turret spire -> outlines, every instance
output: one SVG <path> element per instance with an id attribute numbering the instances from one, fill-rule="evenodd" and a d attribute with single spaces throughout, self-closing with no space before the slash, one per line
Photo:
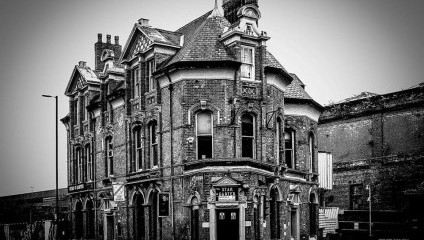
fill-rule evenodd
<path id="1" fill-rule="evenodd" d="M 219 10 L 218 5 L 218 0 L 215 0 L 215 5 L 213 10 L 210 16 L 208 17 L 213 17 L 222 16 Z"/>

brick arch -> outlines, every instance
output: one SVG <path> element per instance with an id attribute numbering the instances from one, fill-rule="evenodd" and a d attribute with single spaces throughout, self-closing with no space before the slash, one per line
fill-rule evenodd
<path id="1" fill-rule="evenodd" d="M 311 187 L 308 192 L 308 202 L 311 203 L 319 204 L 317 203 L 319 203 L 318 198 L 317 189 L 315 187 Z M 314 196 L 313 203 L 312 201 L 311 197 Z"/>
<path id="2" fill-rule="evenodd" d="M 277 183 L 273 183 L 269 188 L 267 192 L 267 198 L 270 199 L 271 199 L 271 192 L 273 189 L 277 189 L 278 195 L 278 201 L 283 201 L 283 196 L 281 188 L 279 184 Z"/>
<path id="3" fill-rule="evenodd" d="M 151 203 L 150 200 L 151 202 L 150 198 L 151 199 L 152 192 L 156 190 L 158 194 L 159 193 L 161 192 L 161 191 L 159 187 L 157 186 L 151 186 L 147 189 L 146 194 L 145 203 L 147 204 Z"/>
<path id="4" fill-rule="evenodd" d="M 187 114 L 187 124 L 190 125 L 192 124 L 192 117 L 194 117 L 195 116 L 197 112 L 204 110 L 209 111 L 211 111 L 215 119 L 216 116 L 217 124 L 221 123 L 220 122 L 220 112 L 219 108 L 214 105 L 210 103 L 206 103 L 203 107 L 201 104 L 202 103 L 198 103 L 193 105 L 188 109 Z"/>
<path id="5" fill-rule="evenodd" d="M 146 204 L 146 199 L 145 195 L 141 189 L 137 188 L 136 188 L 131 195 L 130 199 L 129 200 L 129 206 L 134 206 L 135 200 L 135 198 L 139 196 L 140 195 L 142 196 L 144 204 L 145 202 Z"/>
<path id="6" fill-rule="evenodd" d="M 192 200 L 195 198 L 196 198 L 200 201 L 198 202 L 201 202 L 201 197 L 200 195 L 197 191 L 193 191 L 195 192 L 193 193 L 187 198 L 187 202 L 186 203 L 190 205 L 192 204 Z"/>
<path id="7" fill-rule="evenodd" d="M 139 120 L 135 120 L 137 121 L 132 122 L 130 126 L 132 132 L 133 130 L 134 132 L 134 129 L 139 127 L 143 127 L 145 125 Z"/>
<path id="8" fill-rule="evenodd" d="M 81 198 L 77 198 L 74 200 L 76 200 L 73 206 L 73 212 L 77 211 L 77 207 L 80 203 L 81 205 L 81 209 L 80 209 L 81 211 L 84 210 L 84 206 L 83 202 Z"/>

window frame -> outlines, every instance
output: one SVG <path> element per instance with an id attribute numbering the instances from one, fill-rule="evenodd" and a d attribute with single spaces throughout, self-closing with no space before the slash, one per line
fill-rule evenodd
<path id="1" fill-rule="evenodd" d="M 288 168 L 295 169 L 296 169 L 296 159 L 295 148 L 296 150 L 295 141 L 295 130 L 294 130 L 290 128 L 286 128 L 284 132 L 284 148 L 285 164 L 286 164 Z M 286 140 L 286 134 L 290 135 L 291 139 L 291 148 L 287 148 L 287 144 L 288 140 Z M 290 161 L 291 166 L 288 165 L 287 152 L 288 151 L 290 151 L 291 160 Z"/>
<path id="2" fill-rule="evenodd" d="M 311 132 L 310 132 L 308 137 L 309 157 L 309 170 L 311 173 L 315 171 L 316 171 L 315 168 L 314 160 L 315 158 L 315 137 L 313 133 Z"/>
<path id="3" fill-rule="evenodd" d="M 134 171 L 136 172 L 144 170 L 143 169 L 143 144 L 141 130 L 141 126 L 138 126 L 134 128 L 133 133 L 133 137 L 134 141 L 133 150 L 134 163 L 135 163 L 134 167 L 135 167 Z"/>
<path id="4" fill-rule="evenodd" d="M 156 90 L 156 80 L 153 76 L 153 72 L 154 72 L 156 67 L 155 60 L 154 58 L 153 58 L 146 61 L 146 74 L 148 87 L 148 91 L 151 92 Z"/>
<path id="5" fill-rule="evenodd" d="M 131 76 L 133 84 L 133 88 L 134 88 L 132 92 L 133 94 L 133 99 L 139 98 L 141 95 L 141 73 L 140 68 L 137 64 L 137 66 L 131 69 Z"/>
<path id="6" fill-rule="evenodd" d="M 159 150 L 157 138 L 157 121 L 151 121 L 148 126 L 149 134 L 149 158 L 152 168 L 158 168 L 159 166 Z"/>
<path id="7" fill-rule="evenodd" d="M 86 167 L 86 180 L 88 181 L 92 181 L 93 179 L 93 161 L 91 153 L 91 148 L 90 144 L 88 144 L 85 147 L 84 151 L 85 149 L 86 162 L 87 166 Z"/>
<path id="8" fill-rule="evenodd" d="M 282 133 L 283 126 L 281 117 L 277 117 L 276 122 L 276 134 L 277 152 L 277 156 L 276 161 L 277 165 L 281 165 L 283 153 L 282 149 L 284 136 Z"/>
<path id="9" fill-rule="evenodd" d="M 202 110 L 202 111 L 197 112 L 195 116 L 195 120 L 196 142 L 196 157 L 199 161 L 200 160 L 204 158 L 199 158 L 199 137 L 210 137 L 211 139 L 211 143 L 210 150 L 211 154 L 210 158 L 213 158 L 214 154 L 213 147 L 214 146 L 213 141 L 213 113 L 210 111 L 206 110 Z M 210 134 L 199 134 L 198 129 L 199 131 L 198 124 L 198 115 L 204 113 L 205 113 L 209 114 L 210 120 L 210 125 L 211 123 L 210 130 Z M 209 157 L 205 157 L 206 160 Z"/>
<path id="10" fill-rule="evenodd" d="M 256 156 L 256 116 L 250 113 L 243 113 L 240 118 L 241 124 L 240 130 L 241 130 L 240 134 L 241 138 L 241 156 L 244 158 L 253 158 L 253 160 Z M 246 116 L 247 116 L 251 118 L 252 120 L 252 135 L 243 135 L 243 117 Z M 243 140 L 245 139 L 249 139 L 251 140 L 252 150 L 251 148 L 252 153 L 251 156 L 245 156 L 244 153 Z"/>
<path id="11" fill-rule="evenodd" d="M 76 175 L 77 175 L 76 177 L 77 183 L 82 183 L 83 181 L 83 161 L 82 150 L 81 146 L 77 146 L 75 152 L 76 150 L 76 163 L 77 161 L 76 168 L 77 166 Z"/>
<path id="12" fill-rule="evenodd" d="M 105 149 L 106 165 L 107 169 L 106 173 L 106 177 L 113 177 L 113 159 L 114 155 L 113 150 L 113 138 L 111 137 L 107 137 L 105 141 Z"/>
<path id="13" fill-rule="evenodd" d="M 255 80 L 255 48 L 250 46 L 241 46 L 241 58 L 240 58 L 242 63 L 240 67 L 240 75 L 242 80 L 246 80 L 253 81 Z M 251 62 L 246 62 L 245 51 L 247 49 L 251 51 Z M 251 76 L 245 76 L 244 68 L 246 68 L 247 66 L 250 70 L 251 72 Z"/>

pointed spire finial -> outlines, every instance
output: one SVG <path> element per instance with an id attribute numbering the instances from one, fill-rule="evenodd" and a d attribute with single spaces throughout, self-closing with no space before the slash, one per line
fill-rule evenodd
<path id="1" fill-rule="evenodd" d="M 215 0 L 215 5 L 213 10 L 210 16 L 208 17 L 211 17 L 222 16 L 219 10 L 218 4 L 218 0 Z"/>

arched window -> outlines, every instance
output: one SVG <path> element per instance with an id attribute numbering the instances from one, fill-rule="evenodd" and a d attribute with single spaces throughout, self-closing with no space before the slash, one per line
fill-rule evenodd
<path id="1" fill-rule="evenodd" d="M 241 118 L 241 122 L 242 126 L 241 127 L 242 147 L 242 157 L 253 158 L 254 158 L 255 146 L 255 118 L 250 114 L 243 114 Z"/>
<path id="2" fill-rule="evenodd" d="M 194 197 L 191 202 L 192 206 L 191 211 L 191 240 L 198 240 L 200 239 L 199 234 L 199 226 L 200 228 L 199 221 L 200 221 L 199 214 L 199 208 L 198 203 L 199 205 L 199 199 L 198 201 L 197 197 Z"/>
<path id="3" fill-rule="evenodd" d="M 283 157 L 282 156 L 283 150 L 282 152 L 283 146 L 282 140 L 283 142 L 282 133 L 282 122 L 280 117 L 277 118 L 276 127 L 276 134 L 277 152 L 277 165 L 280 165 Z"/>
<path id="4" fill-rule="evenodd" d="M 285 161 L 288 168 L 295 168 L 295 141 L 294 139 L 295 135 L 293 130 L 291 129 L 286 129 L 284 134 L 285 148 Z"/>
<path id="5" fill-rule="evenodd" d="M 196 114 L 196 124 L 197 146 L 197 153 L 198 159 L 212 158 L 213 151 L 212 130 L 212 114 L 208 111 L 202 111 Z"/>
<path id="6" fill-rule="evenodd" d="M 135 240 L 144 240 L 145 238 L 145 227 L 144 208 L 144 199 L 142 195 L 140 194 L 136 194 L 135 198 L 134 207 L 134 232 Z"/>
<path id="7" fill-rule="evenodd" d="M 138 127 L 134 129 L 133 134 L 134 143 L 133 154 L 135 166 L 135 171 L 138 171 L 143 169 L 143 161 L 142 148 L 142 144 L 141 127 Z"/>
<path id="8" fill-rule="evenodd" d="M 153 167 L 153 168 L 158 167 L 158 150 L 157 131 L 157 125 L 156 121 L 152 121 L 149 125 L 148 130 L 149 128 L 149 139 L 150 145 L 149 150 L 150 156 L 150 160 Z"/>
<path id="9" fill-rule="evenodd" d="M 112 137 L 107 137 L 106 139 L 105 146 L 106 164 L 106 176 L 108 177 L 113 176 L 113 141 Z"/>
<path id="10" fill-rule="evenodd" d="M 86 206 L 86 223 L 87 229 L 86 227 L 87 234 L 86 232 L 88 240 L 89 239 L 93 239 L 94 238 L 95 224 L 94 205 L 93 200 L 88 200 Z"/>
<path id="11" fill-rule="evenodd" d="M 311 172 L 315 172 L 315 166 L 314 162 L 315 156 L 314 149 L 315 151 L 314 139 L 315 141 L 313 133 L 310 133 L 309 136 L 308 140 L 309 142 L 309 171 Z"/>
<path id="12" fill-rule="evenodd" d="M 270 204 L 270 221 L 271 235 L 271 239 L 279 239 L 280 237 L 280 220 L 279 201 L 279 193 L 277 187 L 275 187 L 271 189 L 270 196 L 271 197 Z"/>
<path id="13" fill-rule="evenodd" d="M 75 223 L 74 232 L 75 238 L 78 239 L 82 238 L 83 230 L 83 219 L 82 204 L 79 200 L 76 204 L 74 214 L 74 219 Z"/>
<path id="14" fill-rule="evenodd" d="M 88 143 L 85 147 L 85 155 L 86 173 L 86 180 L 91 181 L 93 180 L 93 165 L 91 153 L 91 149 L 89 144 Z"/>

